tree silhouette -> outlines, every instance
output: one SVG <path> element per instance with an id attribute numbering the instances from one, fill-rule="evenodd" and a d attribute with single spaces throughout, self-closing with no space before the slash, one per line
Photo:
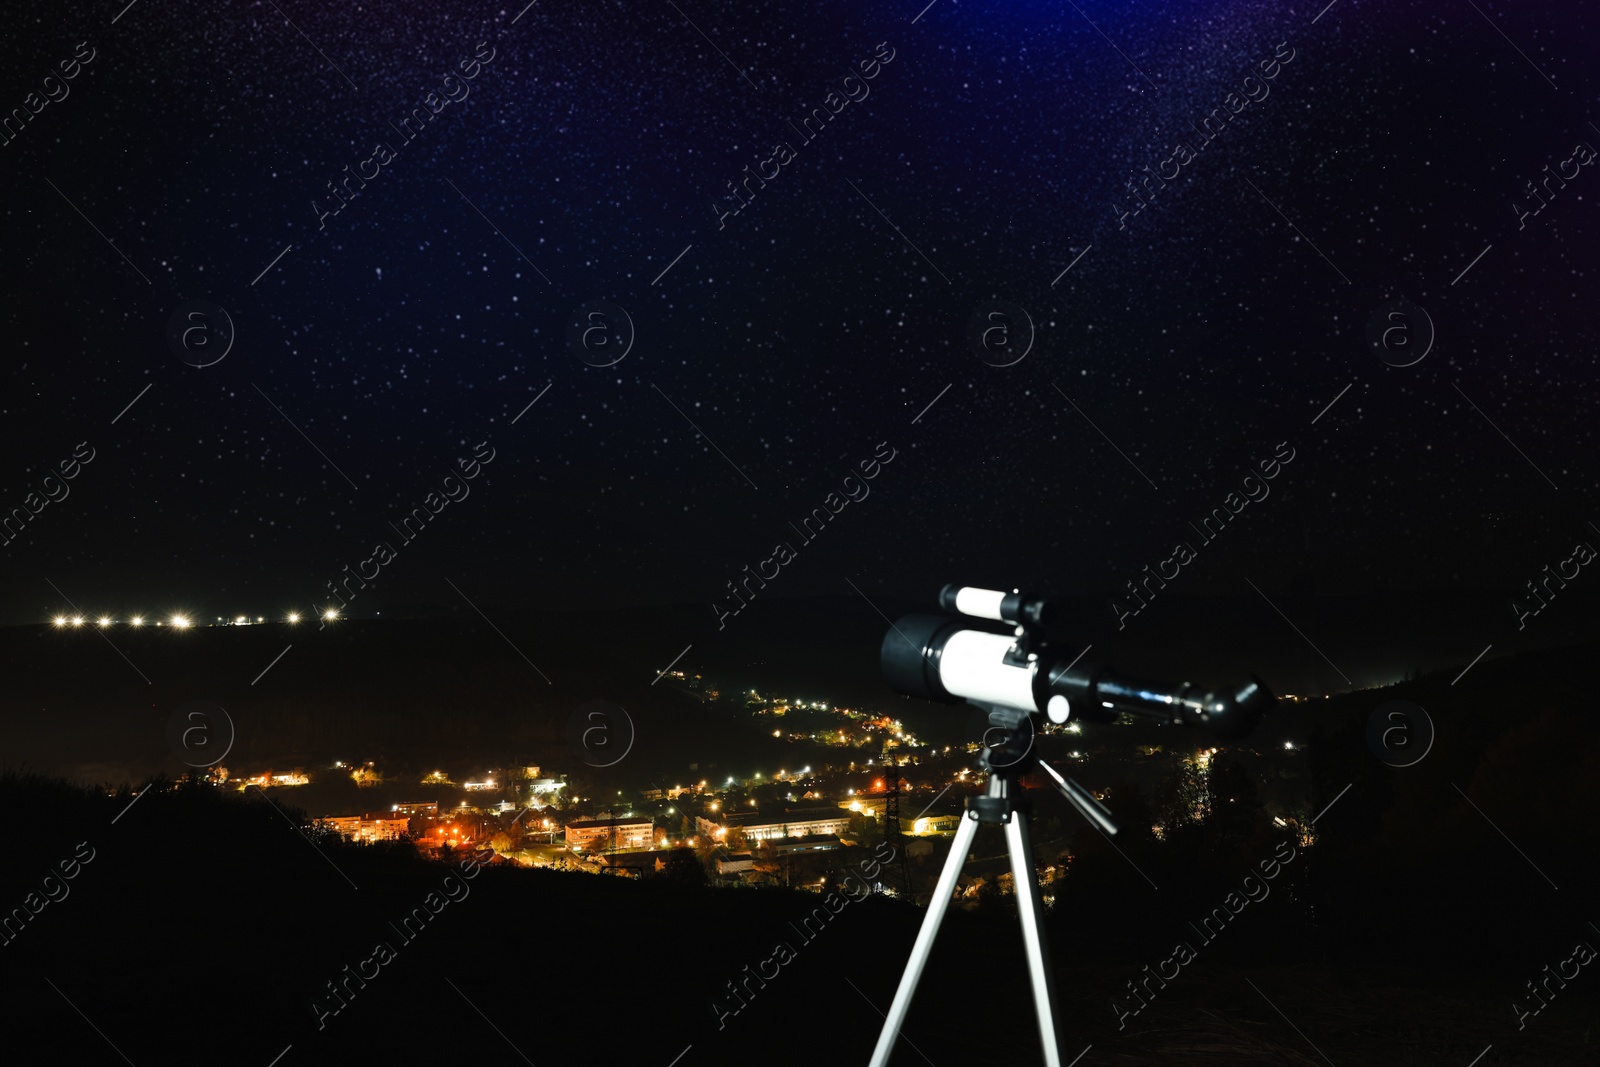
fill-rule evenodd
<path id="1" fill-rule="evenodd" d="M 1118 828 L 1118 845 L 1126 849 L 1130 843 L 1143 844 L 1154 839 L 1153 827 L 1157 820 L 1156 813 L 1140 788 L 1132 779 L 1125 779 L 1113 785 L 1105 795 L 1105 802 L 1112 810 L 1114 820 Z"/>
<path id="2" fill-rule="evenodd" d="M 1207 791 L 1208 809 L 1202 822 L 1209 836 L 1216 843 L 1231 849 L 1238 849 L 1250 843 L 1262 828 L 1265 821 L 1264 811 L 1254 779 L 1234 757 L 1224 753 L 1213 757 L 1207 775 Z"/>
<path id="3" fill-rule="evenodd" d="M 1154 807 L 1157 822 L 1162 826 L 1169 839 L 1184 827 L 1204 817 L 1209 807 L 1206 772 L 1201 761 L 1189 756 L 1164 780 L 1158 791 Z"/>
<path id="4" fill-rule="evenodd" d="M 663 861 L 662 875 L 667 881 L 685 885 L 704 886 L 708 881 L 704 865 L 691 848 L 681 848 L 670 851 Z"/>
<path id="5" fill-rule="evenodd" d="M 777 849 L 772 840 L 763 839 L 755 842 L 750 848 L 753 870 L 770 875 L 776 878 L 785 873 L 784 859 L 778 855 Z"/>

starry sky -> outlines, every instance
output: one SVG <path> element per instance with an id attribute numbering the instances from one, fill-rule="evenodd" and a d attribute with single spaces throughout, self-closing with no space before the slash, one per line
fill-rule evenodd
<path id="1" fill-rule="evenodd" d="M 37 625 L 59 611 L 277 615 L 322 606 L 345 569 L 380 568 L 349 613 L 471 603 L 702 604 L 708 638 L 728 583 L 787 543 L 794 555 L 761 595 L 926 601 L 944 581 L 1054 588 L 1101 598 L 1094 629 L 1114 629 L 1127 582 L 1191 547 L 1170 595 L 1271 599 L 1338 593 L 1439 604 L 1433 623 L 1449 627 L 1465 597 L 1483 641 L 1520 637 L 1511 601 L 1526 582 L 1600 539 L 1593 426 L 1598 165 L 1595 4 L 1513 5 L 1495 0 L 1101 3 L 578 3 L 493 4 L 113 3 L 8 25 L 1 107 L 24 109 L 0 150 L 0 206 L 6 235 L 0 508 L 30 510 L 0 548 L 4 623 Z M 404 516 L 446 492 L 418 534 L 401 538 Z M 1229 519 L 1213 545 L 1197 526 L 1218 507 Z M 831 510 L 813 544 L 797 527 L 816 508 Z M 869 482 L 846 479 L 888 453 Z"/>

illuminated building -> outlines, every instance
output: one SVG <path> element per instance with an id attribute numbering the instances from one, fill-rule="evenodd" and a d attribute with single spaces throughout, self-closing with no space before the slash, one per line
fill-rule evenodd
<path id="1" fill-rule="evenodd" d="M 565 842 L 569 848 L 587 849 L 594 848 L 644 849 L 650 847 L 654 839 L 653 819 L 649 817 L 624 817 L 626 818 L 576 820 L 565 825 Z"/>
<path id="2" fill-rule="evenodd" d="M 393 814 L 408 816 L 414 815 L 423 816 L 438 816 L 438 801 L 431 802 L 403 802 L 393 806 Z"/>
<path id="3" fill-rule="evenodd" d="M 618 852 L 598 854 L 595 859 L 601 866 L 603 873 L 638 879 L 654 876 L 664 868 L 663 852 Z"/>
<path id="4" fill-rule="evenodd" d="M 954 833 L 959 826 L 963 817 L 961 813 L 934 813 L 915 818 L 910 833 L 922 836 L 939 834 Z"/>
<path id="5" fill-rule="evenodd" d="M 836 835 L 848 832 L 851 814 L 836 807 L 823 806 L 787 809 L 771 816 L 759 812 L 726 813 L 714 820 L 703 815 L 695 817 L 701 833 L 720 840 L 735 829 L 741 830 L 749 842 L 815 835 Z"/>
<path id="6" fill-rule="evenodd" d="M 309 778 L 305 773 L 297 771 L 289 773 L 276 774 L 269 772 L 245 779 L 241 785 L 241 789 L 253 785 L 259 788 L 296 786 L 309 784 Z"/>
<path id="7" fill-rule="evenodd" d="M 914 818 L 901 815 L 900 820 L 903 833 L 921 836 L 939 835 L 953 833 L 958 827 L 963 816 L 964 808 L 942 805 L 939 809 L 926 811 L 920 816 Z M 853 796 L 837 803 L 839 808 L 865 815 L 881 823 L 887 800 L 883 797 Z"/>
<path id="8" fill-rule="evenodd" d="M 398 839 L 409 831 L 409 816 L 386 813 L 384 814 L 341 817 L 325 817 L 319 821 L 350 840 L 369 842 Z"/>
<path id="9" fill-rule="evenodd" d="M 753 871 L 753 859 L 751 853 L 734 853 L 716 860 L 718 875 L 724 877 Z"/>

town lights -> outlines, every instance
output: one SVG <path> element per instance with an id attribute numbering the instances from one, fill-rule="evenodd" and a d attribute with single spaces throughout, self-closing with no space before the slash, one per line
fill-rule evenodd
<path id="1" fill-rule="evenodd" d="M 144 622 L 143 618 L 140 616 L 135 616 L 130 619 L 130 625 L 136 627 L 142 626 Z"/>
<path id="2" fill-rule="evenodd" d="M 98 620 L 98 625 L 105 627 L 113 624 L 113 618 L 106 616 L 101 616 Z"/>
<path id="3" fill-rule="evenodd" d="M 58 616 L 54 616 L 53 623 L 57 628 L 67 626 L 68 620 L 65 616 Z"/>
<path id="4" fill-rule="evenodd" d="M 187 617 L 182 615 L 176 615 L 171 618 L 171 623 L 174 627 L 182 629 L 190 627 L 191 623 Z"/>
<path id="5" fill-rule="evenodd" d="M 300 615 L 295 612 L 291 612 L 286 616 L 286 621 L 291 624 L 297 624 L 300 620 Z"/>
<path id="6" fill-rule="evenodd" d="M 338 613 L 336 609 L 331 608 L 324 611 L 323 616 L 324 620 L 329 621 L 335 621 L 338 617 Z"/>

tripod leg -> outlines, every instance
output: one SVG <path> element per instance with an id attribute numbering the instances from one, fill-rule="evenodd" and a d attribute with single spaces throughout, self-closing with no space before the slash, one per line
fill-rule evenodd
<path id="1" fill-rule="evenodd" d="M 972 845 L 978 826 L 978 820 L 970 813 L 965 814 L 952 842 L 951 849 L 929 904 L 927 913 L 912 949 L 908 963 L 885 1021 L 871 1061 L 871 1067 L 887 1067 L 889 1057 L 944 916 L 952 899 L 955 887 Z"/>
<path id="2" fill-rule="evenodd" d="M 1030 972 L 1046 1067 L 1060 1067 L 1061 1063 L 1056 1024 L 1056 997 L 1047 944 L 1043 938 L 1042 921 L 1043 911 L 1042 896 L 1036 879 L 1026 813 L 1018 812 L 1006 827 L 1014 880 L 1015 893 Z"/>

